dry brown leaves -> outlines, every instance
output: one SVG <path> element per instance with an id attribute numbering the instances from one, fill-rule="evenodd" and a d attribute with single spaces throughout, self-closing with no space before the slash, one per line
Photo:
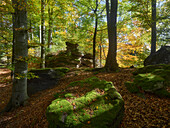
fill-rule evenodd
<path id="1" fill-rule="evenodd" d="M 168 128 L 169 124 L 168 119 L 170 111 L 169 110 L 170 102 L 169 104 L 169 99 L 163 98 L 159 98 L 153 95 L 149 94 L 145 95 L 146 99 L 141 98 L 135 95 L 128 92 L 123 83 L 128 80 L 132 80 L 132 73 L 133 69 L 123 69 L 118 73 L 100 73 L 96 75 L 98 78 L 113 82 L 115 86 L 122 96 L 125 102 L 125 114 L 123 120 L 121 124 L 121 128 Z M 46 115 L 45 114 L 47 106 L 54 100 L 53 94 L 60 91 L 64 90 L 67 85 L 71 82 L 84 79 L 88 77 L 95 76 L 91 73 L 87 72 L 82 72 L 80 71 L 75 73 L 75 71 L 70 73 L 62 79 L 60 80 L 59 85 L 54 88 L 43 91 L 31 96 L 29 100 L 29 104 L 23 107 L 19 107 L 19 108 L 7 113 L 0 115 L 0 128 L 37 128 L 48 128 L 48 123 L 46 119 Z M 10 84 L 9 79 L 5 82 L 0 82 L 0 112 L 4 108 L 10 98 L 12 85 Z M 0 78 L 4 78 L 4 74 L 9 75 L 9 72 L 4 72 L 5 69 L 0 69 Z"/>

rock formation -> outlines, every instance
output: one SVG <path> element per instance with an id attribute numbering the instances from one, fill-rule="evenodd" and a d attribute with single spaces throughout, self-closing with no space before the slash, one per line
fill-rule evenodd
<path id="1" fill-rule="evenodd" d="M 163 64 L 170 64 L 170 46 L 162 46 L 158 51 L 150 55 L 146 58 L 144 62 L 144 66 L 150 65 Z"/>
<path id="2" fill-rule="evenodd" d="M 46 113 L 50 128 L 104 128 L 118 128 L 120 125 L 124 112 L 124 101 L 123 99 L 111 82 L 106 82 L 108 81 L 101 80 L 95 77 L 91 77 L 84 80 L 72 82 L 67 87 L 67 89 L 75 87 L 80 88 L 85 87 L 91 89 L 87 92 L 84 91 L 86 90 L 82 90 L 82 92 L 77 94 L 72 91 L 70 94 L 69 92 L 63 93 L 58 93 L 55 95 L 56 99 L 47 107 L 47 109 Z M 78 97 L 78 94 L 82 94 L 80 95 Z"/>
<path id="3" fill-rule="evenodd" d="M 46 57 L 46 67 L 54 68 L 55 67 L 78 67 L 76 68 L 83 67 L 92 67 L 92 55 L 88 53 L 84 55 L 80 52 L 79 53 L 78 47 L 79 45 L 78 44 L 74 44 L 72 43 L 66 42 L 66 50 L 64 51 L 59 52 L 59 54 L 57 55 L 48 54 Z"/>

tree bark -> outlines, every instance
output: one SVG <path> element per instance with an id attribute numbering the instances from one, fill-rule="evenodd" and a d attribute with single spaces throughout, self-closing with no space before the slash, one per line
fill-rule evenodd
<path id="1" fill-rule="evenodd" d="M 152 21 L 151 34 L 151 54 L 155 53 L 156 51 L 156 0 L 152 0 Z"/>
<path id="2" fill-rule="evenodd" d="M 49 23 L 48 36 L 48 47 L 50 51 L 50 46 L 52 42 L 52 25 L 53 21 L 52 20 L 53 8 L 49 7 L 51 6 L 49 4 L 48 11 L 49 19 Z"/>
<path id="3" fill-rule="evenodd" d="M 16 0 L 12 0 L 12 3 L 14 7 L 15 12 L 13 18 L 14 34 L 13 32 L 14 40 L 14 68 L 15 66 L 14 73 L 14 78 L 13 82 L 12 95 L 10 100 L 6 108 L 6 111 L 8 111 L 12 108 L 15 108 L 25 104 L 27 99 L 28 99 L 27 90 L 27 73 L 28 69 L 27 68 L 27 64 L 26 60 L 28 56 L 28 50 L 27 31 L 27 15 L 26 8 L 27 0 L 22 0 L 20 1 Z M 21 7 L 23 8 L 20 8 Z"/>
<path id="4" fill-rule="evenodd" d="M 97 67 L 96 66 L 96 61 L 95 63 L 96 57 L 96 39 L 97 33 L 98 21 L 97 14 L 95 14 L 95 27 L 93 41 L 93 68 Z"/>
<path id="5" fill-rule="evenodd" d="M 101 44 L 99 44 L 100 54 L 100 69 L 102 66 L 102 48 Z"/>
<path id="6" fill-rule="evenodd" d="M 100 69 L 102 66 L 102 42 L 103 36 L 102 38 L 103 34 L 103 31 L 101 31 L 100 40 L 99 49 L 100 47 Z"/>
<path id="7" fill-rule="evenodd" d="M 98 20 L 98 16 L 97 11 L 99 2 L 98 4 L 98 0 L 96 0 L 96 6 L 94 10 L 92 11 L 94 11 L 95 19 L 95 27 L 93 39 L 93 68 L 97 67 L 96 66 L 96 38 L 97 34 Z"/>
<path id="8" fill-rule="evenodd" d="M 45 6 L 45 1 L 43 0 L 41 0 L 41 61 L 40 68 L 45 68 L 45 20 L 44 16 Z"/>
<path id="9" fill-rule="evenodd" d="M 106 5 L 107 21 L 108 33 L 109 43 L 109 47 L 108 54 L 106 60 L 105 68 L 107 72 L 109 72 L 116 71 L 118 68 L 118 66 L 116 58 L 117 52 L 116 54 L 117 48 L 117 28 L 116 24 L 117 16 L 117 11 L 118 1 L 116 0 L 111 0 L 111 10 L 110 12 L 109 5 L 109 0 L 106 0 Z"/>

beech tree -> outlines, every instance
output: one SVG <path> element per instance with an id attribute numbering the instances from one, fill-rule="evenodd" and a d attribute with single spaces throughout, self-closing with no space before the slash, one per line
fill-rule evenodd
<path id="1" fill-rule="evenodd" d="M 152 54 L 156 52 L 156 0 L 152 0 L 152 15 L 151 28 L 151 54 Z"/>
<path id="2" fill-rule="evenodd" d="M 49 18 L 48 25 L 49 23 L 48 34 L 48 47 L 50 52 L 50 46 L 52 43 L 52 34 L 53 20 L 53 16 L 52 18 L 53 12 L 53 7 L 50 6 L 54 3 L 52 1 L 51 4 L 49 0 L 48 3 L 48 14 Z"/>
<path id="3" fill-rule="evenodd" d="M 41 42 L 41 62 L 40 66 L 41 68 L 45 68 L 45 20 L 44 16 L 45 8 L 45 1 L 43 0 L 41 0 L 41 37 L 40 35 L 41 39 L 40 38 Z"/>
<path id="4" fill-rule="evenodd" d="M 27 65 L 28 50 L 27 31 L 27 12 L 26 10 L 27 0 L 12 0 L 13 8 L 14 8 L 13 19 L 13 24 L 15 32 L 13 33 L 14 39 L 14 69 L 14 77 L 13 82 L 12 95 L 10 100 L 6 108 L 6 111 L 8 111 L 12 108 L 14 107 L 14 108 L 25 104 L 27 99 L 28 99 L 27 90 L 27 70 L 28 72 Z"/>
<path id="5" fill-rule="evenodd" d="M 116 24 L 117 16 L 117 12 L 118 0 L 111 0 L 111 8 L 110 10 L 109 4 L 109 0 L 106 0 L 106 6 L 107 20 L 108 36 L 109 41 L 109 45 L 108 54 L 106 60 L 105 68 L 107 72 L 116 71 L 118 68 L 118 66 L 116 58 L 117 52 L 116 54 L 117 48 L 117 32 L 116 28 L 117 30 Z"/>

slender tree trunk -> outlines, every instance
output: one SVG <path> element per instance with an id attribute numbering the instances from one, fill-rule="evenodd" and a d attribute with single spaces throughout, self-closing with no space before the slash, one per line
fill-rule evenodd
<path id="1" fill-rule="evenodd" d="M 3 26 L 3 20 L 2 13 L 0 13 L 0 28 L 2 28 Z M 0 63 L 2 60 L 1 61 L 2 53 L 3 52 L 0 52 Z M 0 35 L 2 35 L 2 31 L 0 31 Z M 2 1 L 0 1 L 0 6 L 2 3 Z M 0 30 L 1 30 L 2 29 L 0 29 Z"/>
<path id="2" fill-rule="evenodd" d="M 48 47 L 50 51 L 50 46 L 52 42 L 52 25 L 53 21 L 52 20 L 53 8 L 49 7 L 51 6 L 49 4 L 48 9 L 49 19 L 49 23 L 48 36 Z"/>
<path id="3" fill-rule="evenodd" d="M 106 59 L 105 50 L 102 44 L 103 53 L 104 57 L 104 59 Z"/>
<path id="4" fill-rule="evenodd" d="M 108 32 L 109 44 L 109 48 L 107 57 L 105 67 L 106 71 L 110 72 L 112 71 L 116 71 L 118 68 L 118 66 L 116 58 L 117 52 L 116 54 L 117 48 L 117 29 L 116 31 L 117 27 L 116 25 L 117 15 L 117 9 L 118 1 L 116 0 L 111 0 L 111 11 L 108 10 L 110 10 L 109 7 L 109 0 L 106 0 L 106 5 L 107 21 Z"/>
<path id="5" fill-rule="evenodd" d="M 31 19 L 30 22 L 30 39 L 33 40 L 34 36 L 33 31 L 33 27 Z"/>
<path id="6" fill-rule="evenodd" d="M 14 21 L 14 14 L 12 15 L 13 29 L 13 34 L 12 47 L 12 62 L 11 63 L 13 68 L 14 64 L 14 60 L 15 56 L 14 53 L 15 39 L 15 29 L 13 28 L 15 28 L 14 24 L 15 26 Z M 13 80 L 14 76 L 14 72 L 15 71 L 11 70 L 11 80 Z"/>
<path id="7" fill-rule="evenodd" d="M 97 32 L 98 22 L 98 18 L 96 13 L 95 15 L 95 27 L 93 41 L 93 68 L 95 68 L 96 64 L 95 59 L 96 61 L 96 48 L 95 50 L 96 46 L 96 40 Z"/>
<path id="8" fill-rule="evenodd" d="M 100 67 L 102 67 L 102 49 L 101 44 L 99 44 L 100 52 Z"/>
<path id="9" fill-rule="evenodd" d="M 27 15 L 26 8 L 27 0 L 23 0 L 19 1 L 17 0 L 13 0 L 12 3 L 13 3 L 15 12 L 13 18 L 14 34 L 14 56 L 15 54 L 14 63 L 15 68 L 14 71 L 14 78 L 13 82 L 12 95 L 10 100 L 6 108 L 6 111 L 8 111 L 12 108 L 14 107 L 14 108 L 25 104 L 26 100 L 28 99 L 27 90 L 27 64 L 26 59 L 28 56 L 28 50 L 27 31 Z M 22 9 L 20 8 L 21 6 L 22 8 Z"/>
<path id="10" fill-rule="evenodd" d="M 95 63 L 96 59 L 96 49 L 95 51 L 96 45 L 96 38 L 97 34 L 98 20 L 98 13 L 97 15 L 98 6 L 99 2 L 98 4 L 98 0 L 96 0 L 96 6 L 94 10 L 92 11 L 94 11 L 95 19 L 95 27 L 93 39 L 93 68 L 97 67 L 96 66 L 96 61 Z"/>
<path id="11" fill-rule="evenodd" d="M 102 38 L 103 32 L 101 30 L 100 41 L 101 43 L 99 44 L 100 52 L 100 67 L 102 67 L 102 39 L 103 37 Z"/>
<path id="12" fill-rule="evenodd" d="M 41 61 L 40 68 L 45 68 L 45 20 L 44 16 L 45 6 L 45 1 L 43 0 L 41 0 Z"/>
<path id="13" fill-rule="evenodd" d="M 152 22 L 151 35 L 151 54 L 155 53 L 156 51 L 156 0 L 152 0 Z"/>

